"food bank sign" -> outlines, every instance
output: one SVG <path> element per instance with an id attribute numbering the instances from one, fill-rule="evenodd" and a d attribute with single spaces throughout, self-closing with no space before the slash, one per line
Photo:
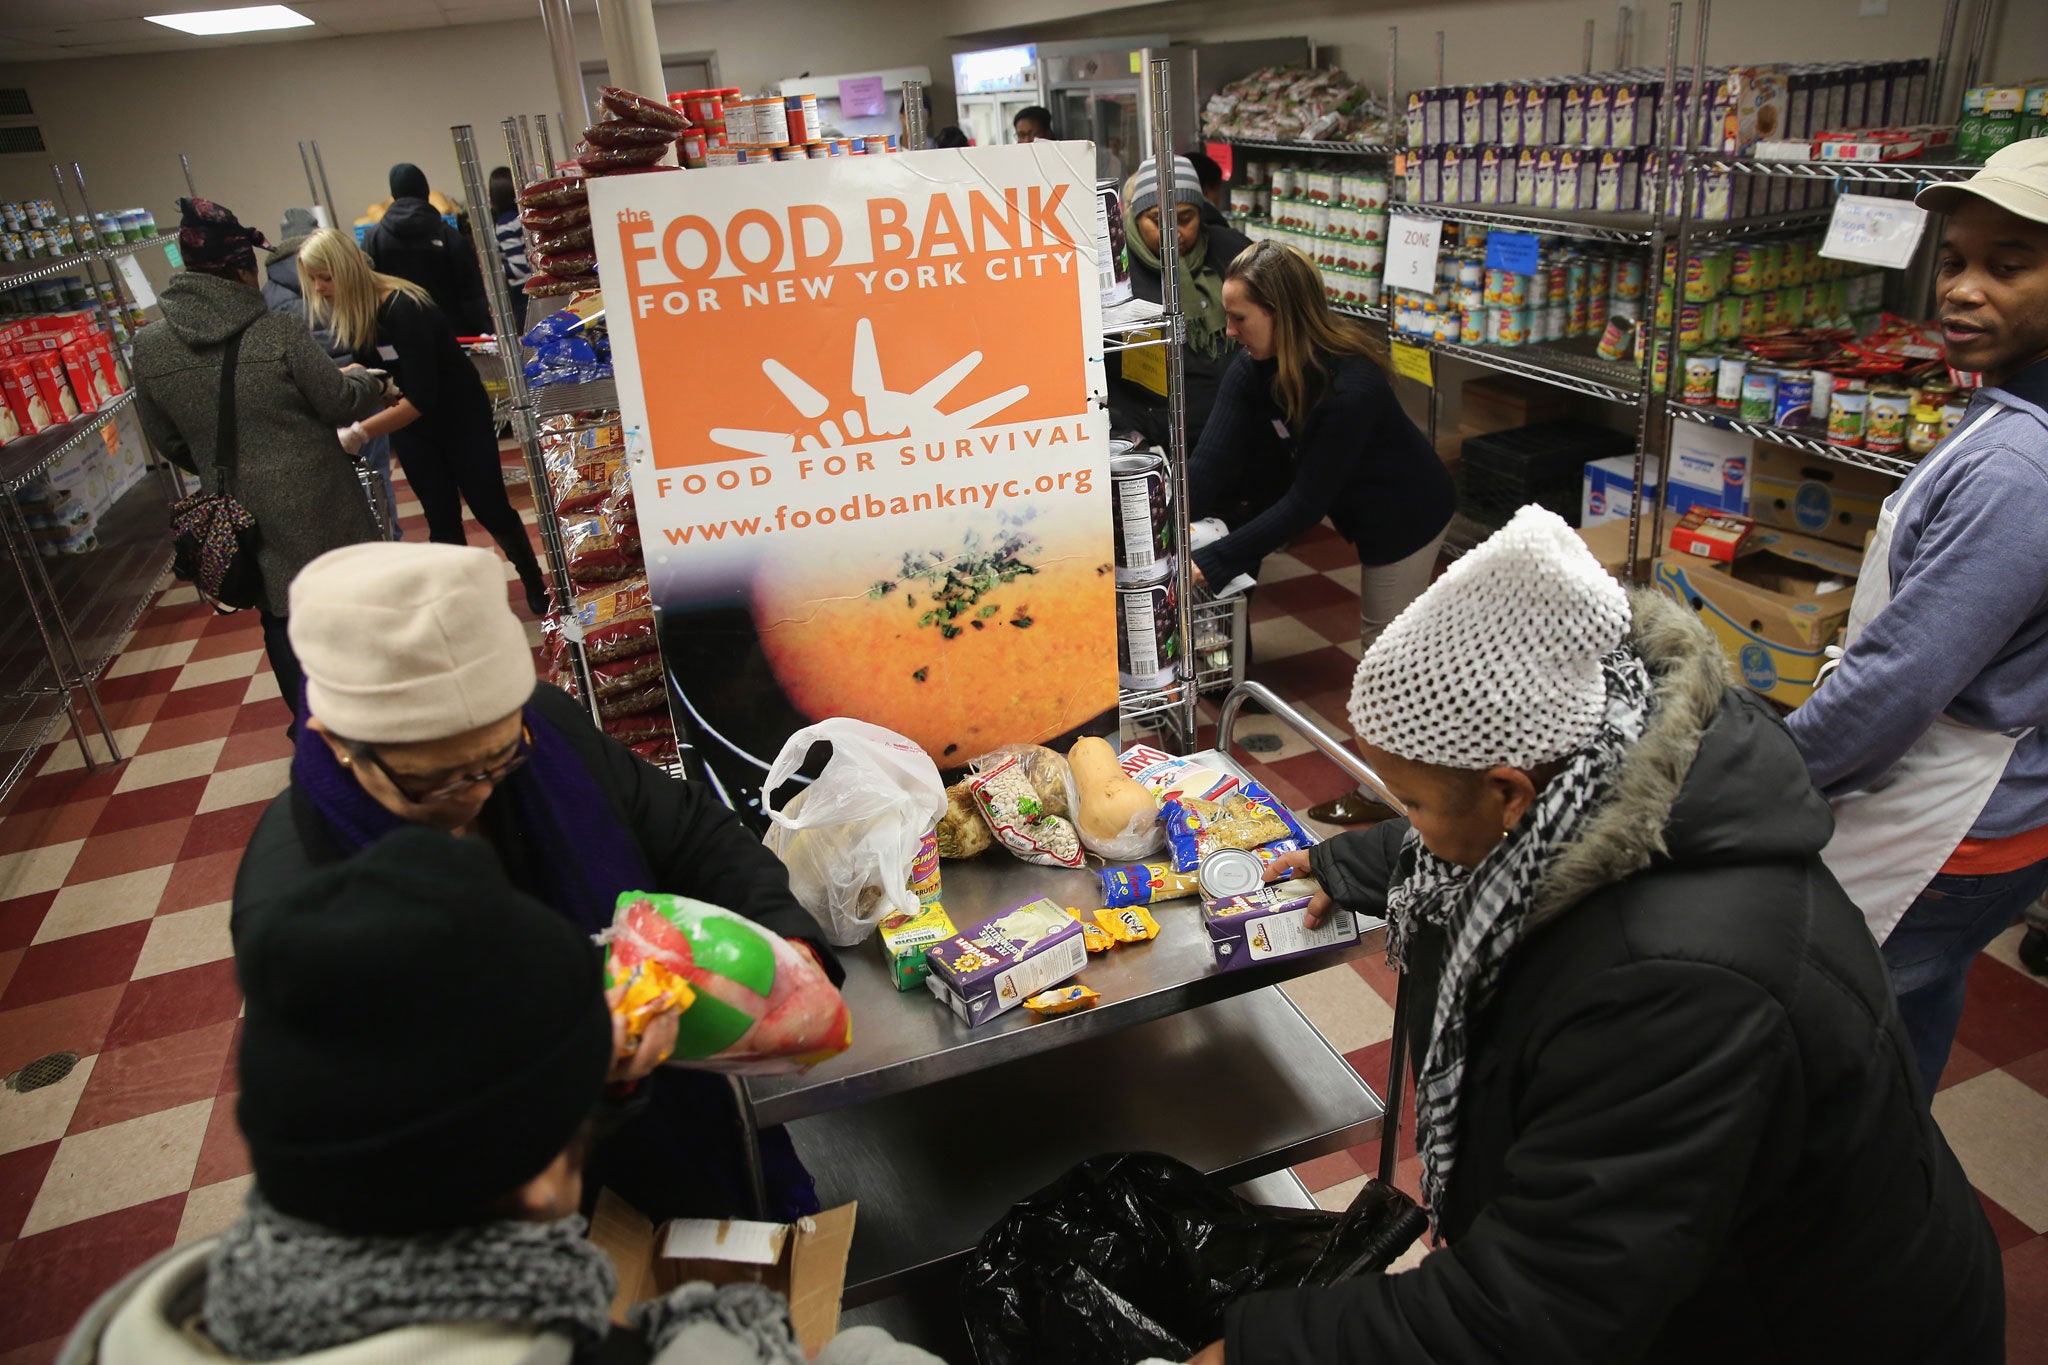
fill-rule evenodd
<path id="1" fill-rule="evenodd" d="M 829 715 L 853 715 L 907 734 L 947 768 L 1004 743 L 1048 740 L 1087 726 L 1115 708 L 1114 596 L 1102 376 L 1092 157 L 1084 144 L 1033 144 L 594 180 L 590 197 L 640 521 L 668 664 L 705 749 L 759 772 L 791 729 Z"/>

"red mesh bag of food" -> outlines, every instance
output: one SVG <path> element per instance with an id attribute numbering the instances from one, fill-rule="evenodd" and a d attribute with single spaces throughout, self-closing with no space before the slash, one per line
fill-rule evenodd
<path id="1" fill-rule="evenodd" d="M 620 120 L 607 119 L 586 128 L 583 135 L 585 143 L 594 148 L 615 149 L 648 147 L 666 147 L 674 141 L 679 131 Z"/>
<path id="2" fill-rule="evenodd" d="M 667 131 L 672 136 L 693 126 L 683 114 L 668 105 L 617 87 L 607 86 L 600 89 L 600 99 L 608 113 L 620 120 Z"/>
<path id="3" fill-rule="evenodd" d="M 522 226 L 531 234 L 539 235 L 564 232 L 580 227 L 588 227 L 592 220 L 586 203 L 577 203 L 566 207 L 522 209 L 520 215 Z"/>
<path id="4" fill-rule="evenodd" d="M 584 206 L 587 212 L 588 192 L 585 178 L 579 175 L 553 178 L 532 182 L 518 192 L 518 202 L 522 209 L 550 208 L 557 209 L 572 206 Z"/>
<path id="5" fill-rule="evenodd" d="M 576 149 L 576 162 L 587 174 L 600 175 L 622 168 L 650 166 L 659 161 L 666 152 L 667 146 L 611 148 L 593 147 L 583 144 Z"/>

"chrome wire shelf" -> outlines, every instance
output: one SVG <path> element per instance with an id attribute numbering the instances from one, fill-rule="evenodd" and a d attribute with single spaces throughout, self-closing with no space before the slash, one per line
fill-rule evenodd
<path id="1" fill-rule="evenodd" d="M 1768 161 L 1705 154 L 1699 157 L 1697 163 L 1702 169 L 1731 171 L 1770 177 L 1872 183 L 1909 184 L 1958 181 L 1969 179 L 1981 169 L 1979 165 L 1964 163 L 1801 161 Z"/>
<path id="2" fill-rule="evenodd" d="M 1397 338 L 1408 344 L 1425 347 L 1433 352 L 1606 401 L 1634 405 L 1642 399 L 1641 369 L 1632 363 L 1605 360 L 1578 347 L 1591 346 L 1589 341 L 1534 343 L 1517 347 L 1442 342 L 1403 335 Z"/>
<path id="3" fill-rule="evenodd" d="M 1234 148 L 1249 150 L 1316 153 L 1383 159 L 1389 159 L 1403 150 L 1391 144 L 1320 140 L 1224 138 Z"/>
<path id="4" fill-rule="evenodd" d="M 615 382 L 610 379 L 578 384 L 553 384 L 531 390 L 535 417 L 560 416 L 595 410 L 617 410 L 618 402 Z"/>
<path id="5" fill-rule="evenodd" d="M 1840 464 L 1880 474 L 1902 478 L 1911 473 L 1917 462 L 1913 457 L 1875 452 L 1828 441 L 1818 428 L 1792 428 L 1743 421 L 1717 409 L 1706 409 L 1678 403 L 1667 404 L 1670 414 L 1677 418 L 1734 432 Z"/>
<path id="6" fill-rule="evenodd" d="M 1637 213 L 1544 211 L 1524 208 L 1492 208 L 1476 205 L 1445 203 L 1414 204 L 1395 201 L 1388 210 L 1410 216 L 1476 224 L 1493 228 L 1631 245 L 1648 245 L 1654 228 L 1653 214 Z M 1807 209 L 1719 222 L 1695 220 L 1689 230 L 1696 240 L 1754 234 L 1823 224 L 1832 208 Z"/>
<path id="7" fill-rule="evenodd" d="M 135 400 L 132 390 L 114 396 L 93 413 L 83 415 L 68 422 L 9 444 L 0 454 L 0 488 L 9 493 L 15 492 L 44 472 L 55 461 L 103 428 Z"/>

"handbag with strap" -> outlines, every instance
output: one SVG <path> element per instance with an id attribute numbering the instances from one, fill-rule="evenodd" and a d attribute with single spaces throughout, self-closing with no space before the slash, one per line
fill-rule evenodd
<path id="1" fill-rule="evenodd" d="M 227 342 L 223 355 L 214 465 L 216 492 L 201 492 L 180 500 L 169 509 L 174 542 L 174 574 L 190 582 L 223 613 L 254 607 L 262 600 L 263 582 L 257 556 L 260 534 L 255 518 L 231 493 L 237 454 L 235 382 L 242 334 L 238 333 Z"/>

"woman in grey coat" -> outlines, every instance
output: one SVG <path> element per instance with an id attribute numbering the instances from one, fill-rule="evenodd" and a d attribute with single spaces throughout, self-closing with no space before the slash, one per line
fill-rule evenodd
<path id="1" fill-rule="evenodd" d="M 265 244 L 261 232 L 242 226 L 231 212 L 203 199 L 182 199 L 179 244 L 186 268 L 160 294 L 164 318 L 137 333 L 133 358 L 138 415 L 151 444 L 180 467 L 199 476 L 207 492 L 218 492 L 215 459 L 223 364 L 230 340 L 240 338 L 235 383 L 237 446 L 229 489 L 257 521 L 264 598 L 258 607 L 268 654 L 282 694 L 296 716 L 302 704 L 302 678 L 285 630 L 289 584 L 302 566 L 332 548 L 379 539 L 377 526 L 335 429 L 378 413 L 386 405 L 383 382 L 358 364 L 338 370 L 301 320 L 266 309 L 254 248 Z"/>

